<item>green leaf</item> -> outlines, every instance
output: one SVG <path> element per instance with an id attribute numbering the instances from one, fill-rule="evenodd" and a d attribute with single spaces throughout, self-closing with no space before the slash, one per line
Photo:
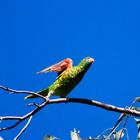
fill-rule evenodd
<path id="1" fill-rule="evenodd" d="M 137 140 L 140 140 L 140 119 L 135 118 L 136 123 L 138 128 Z"/>
<path id="2" fill-rule="evenodd" d="M 136 97 L 135 100 L 138 102 L 140 102 L 140 97 Z"/>
<path id="3" fill-rule="evenodd" d="M 138 111 L 140 111 L 140 108 L 138 107 L 134 107 L 131 109 Z"/>

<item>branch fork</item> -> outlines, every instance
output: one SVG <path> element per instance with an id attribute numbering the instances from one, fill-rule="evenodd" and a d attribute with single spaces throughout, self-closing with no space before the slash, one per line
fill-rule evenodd
<path id="1" fill-rule="evenodd" d="M 109 111 L 112 111 L 129 115 L 136 116 L 140 116 L 140 112 L 129 108 L 124 108 L 118 107 L 111 105 L 103 103 L 98 101 L 86 99 L 76 98 L 61 98 L 48 100 L 50 99 L 46 98 L 43 96 L 31 91 L 20 90 L 16 90 L 2 86 L 0 86 L 0 88 L 4 90 L 12 93 L 21 94 L 21 93 L 28 94 L 32 94 L 36 96 L 37 96 L 43 100 L 44 101 L 40 104 L 34 103 L 36 102 L 27 104 L 27 106 L 35 106 L 35 109 L 34 109 L 28 113 L 22 116 L 1 116 L 0 119 L 1 121 L 8 120 L 13 120 L 17 122 L 12 125 L 7 127 L 1 128 L 0 127 L 0 131 L 8 130 L 13 128 L 19 125 L 19 124 L 27 119 L 28 119 L 27 123 L 25 125 L 22 129 L 14 139 L 15 140 L 17 140 L 21 135 L 27 128 L 31 121 L 34 115 L 40 111 L 43 108 L 47 105 L 49 104 L 64 103 L 79 103 L 94 106 L 102 108 Z"/>

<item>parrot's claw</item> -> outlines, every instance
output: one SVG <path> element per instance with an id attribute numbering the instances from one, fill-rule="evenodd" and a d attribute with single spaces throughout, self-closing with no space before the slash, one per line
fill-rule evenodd
<path id="1" fill-rule="evenodd" d="M 67 97 L 62 97 L 60 98 L 65 98 L 66 100 L 65 104 L 66 102 L 67 104 L 67 101 L 71 98 Z"/>
<path id="2" fill-rule="evenodd" d="M 66 97 L 67 102 L 70 98 L 68 97 Z"/>

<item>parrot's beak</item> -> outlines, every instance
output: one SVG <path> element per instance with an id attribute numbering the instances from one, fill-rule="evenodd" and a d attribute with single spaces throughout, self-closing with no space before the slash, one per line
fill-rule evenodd
<path id="1" fill-rule="evenodd" d="M 93 58 L 90 58 L 89 60 L 92 64 L 95 60 Z"/>

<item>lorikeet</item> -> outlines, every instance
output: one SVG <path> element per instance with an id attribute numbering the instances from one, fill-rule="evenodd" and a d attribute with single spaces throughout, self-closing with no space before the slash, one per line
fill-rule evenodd
<path id="1" fill-rule="evenodd" d="M 48 98 L 52 95 L 63 97 L 66 97 L 75 86 L 80 82 L 87 71 L 91 65 L 94 61 L 94 59 L 90 57 L 86 57 L 76 66 L 72 66 L 72 60 L 69 58 L 65 59 L 62 61 L 56 64 L 42 70 L 42 71 L 36 73 L 39 74 L 47 72 L 57 72 L 58 74 L 57 78 L 54 83 L 47 88 L 37 92 L 35 93 L 40 94 Z M 32 98 L 37 98 L 37 96 L 33 95 L 29 95 L 25 97 L 25 99 Z"/>

